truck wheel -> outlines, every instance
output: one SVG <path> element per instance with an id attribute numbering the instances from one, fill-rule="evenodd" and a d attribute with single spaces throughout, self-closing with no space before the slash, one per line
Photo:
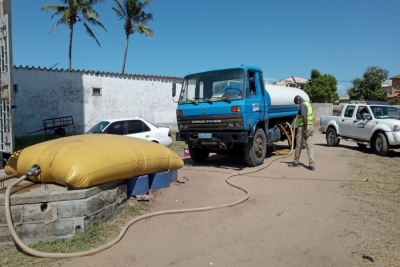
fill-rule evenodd
<path id="1" fill-rule="evenodd" d="M 373 150 L 375 154 L 382 156 L 387 156 L 389 151 L 389 148 L 387 140 L 385 134 L 384 134 L 380 132 L 375 135 L 373 143 Z"/>
<path id="2" fill-rule="evenodd" d="M 210 152 L 207 150 L 203 150 L 196 147 L 190 146 L 189 147 L 189 151 L 191 159 L 195 162 L 203 162 L 207 160 Z"/>
<path id="3" fill-rule="evenodd" d="M 265 157 L 267 148 L 266 143 L 266 137 L 264 131 L 260 128 L 258 128 L 255 133 L 255 134 L 253 138 L 249 140 L 249 142 L 245 144 L 244 152 L 246 161 L 249 165 L 254 167 L 263 164 Z"/>
<path id="4" fill-rule="evenodd" d="M 338 146 L 340 142 L 340 140 L 337 136 L 335 129 L 331 128 L 329 128 L 326 133 L 326 141 L 328 146 Z"/>

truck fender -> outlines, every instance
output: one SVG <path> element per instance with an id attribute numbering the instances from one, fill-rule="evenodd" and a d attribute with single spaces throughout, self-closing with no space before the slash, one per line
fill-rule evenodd
<path id="1" fill-rule="evenodd" d="M 334 128 L 336 132 L 337 135 L 340 135 L 340 131 L 339 127 L 336 122 L 335 120 L 332 120 L 327 123 L 326 130 L 328 130 L 330 128 Z"/>
<path id="2" fill-rule="evenodd" d="M 393 135 L 388 133 L 392 131 L 392 129 L 386 125 L 382 124 L 378 124 L 373 128 L 371 137 L 370 138 L 370 142 L 371 144 L 375 136 L 378 132 L 380 132 L 384 133 L 389 143 L 390 144 L 394 143 Z"/>
<path id="3" fill-rule="evenodd" d="M 252 138 L 254 135 L 256 131 L 256 129 L 261 122 L 262 126 L 262 127 L 265 133 L 266 133 L 267 127 L 265 126 L 269 124 L 265 121 L 259 120 L 257 120 L 253 127 L 251 131 L 250 130 L 249 138 Z"/>

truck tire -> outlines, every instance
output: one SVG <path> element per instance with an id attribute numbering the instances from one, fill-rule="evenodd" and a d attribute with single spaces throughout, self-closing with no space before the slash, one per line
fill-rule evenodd
<path id="1" fill-rule="evenodd" d="M 195 162 L 202 163 L 200 162 L 204 162 L 208 159 L 209 155 L 210 152 L 207 150 L 203 150 L 196 147 L 190 146 L 189 147 L 189 151 L 191 159 Z"/>
<path id="2" fill-rule="evenodd" d="M 373 139 L 373 143 L 372 148 L 375 154 L 382 156 L 387 156 L 389 152 L 389 147 L 388 142 L 384 133 L 379 132 L 379 133 L 376 134 Z"/>
<path id="3" fill-rule="evenodd" d="M 244 149 L 245 157 L 247 164 L 254 167 L 263 164 L 265 157 L 267 148 L 266 143 L 266 137 L 264 132 L 261 128 L 257 128 L 253 138 L 250 139 L 248 143 L 246 143 Z"/>
<path id="4" fill-rule="evenodd" d="M 332 128 L 329 128 L 326 133 L 326 141 L 328 146 L 338 146 L 340 142 L 340 140 L 337 135 L 336 130 Z"/>

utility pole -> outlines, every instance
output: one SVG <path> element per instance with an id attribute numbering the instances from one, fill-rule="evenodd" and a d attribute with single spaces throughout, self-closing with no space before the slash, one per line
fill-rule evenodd
<path id="1" fill-rule="evenodd" d="M 12 30 L 11 23 L 12 25 L 11 12 L 11 0 L 0 0 L 0 47 L 2 51 L 0 58 L 0 66 L 1 74 L 0 78 L 1 82 L 0 87 L 0 91 L 1 95 L 0 100 L 0 140 L 1 166 L 5 162 L 14 151 L 15 144 L 14 129 L 14 113 L 13 109 L 14 105 L 14 94 L 13 71 L 12 42 Z"/>

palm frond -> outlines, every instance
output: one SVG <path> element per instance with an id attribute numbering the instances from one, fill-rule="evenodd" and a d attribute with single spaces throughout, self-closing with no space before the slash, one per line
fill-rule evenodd
<path id="1" fill-rule="evenodd" d="M 117 7 L 112 7 L 112 8 L 116 13 L 118 17 L 126 19 L 125 18 L 127 17 L 127 13 L 125 8 L 122 5 L 119 0 L 114 0 L 115 4 L 116 2 Z M 125 0 L 124 3 L 125 7 L 126 5 L 127 1 Z"/>
<path id="2" fill-rule="evenodd" d="M 57 27 L 61 24 L 65 24 L 68 25 L 68 23 L 65 23 L 65 21 L 63 17 L 59 19 L 52 27 L 49 31 L 47 35 L 49 35 L 51 31 Z"/>
<path id="3" fill-rule="evenodd" d="M 92 17 L 90 17 L 86 18 L 87 21 L 94 25 L 102 27 L 106 32 L 107 32 L 106 28 L 104 26 L 101 22 L 96 19 Z"/>
<path id="4" fill-rule="evenodd" d="M 154 34 L 153 30 L 147 27 L 147 24 L 138 24 L 134 26 L 135 29 L 138 33 L 143 34 L 143 33 L 148 37 L 154 38 Z"/>
<path id="5" fill-rule="evenodd" d="M 99 42 L 88 25 L 83 21 L 83 24 L 86 31 L 89 36 L 95 39 L 96 42 L 99 46 L 101 49 L 101 46 Z"/>

